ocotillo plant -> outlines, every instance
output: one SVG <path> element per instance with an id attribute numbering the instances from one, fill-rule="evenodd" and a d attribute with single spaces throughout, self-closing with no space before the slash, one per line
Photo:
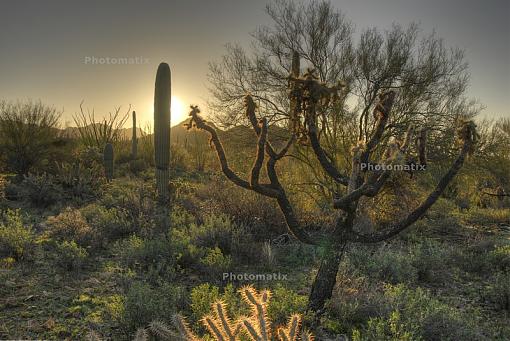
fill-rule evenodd
<path id="1" fill-rule="evenodd" d="M 165 63 L 161 63 L 158 68 L 156 77 L 154 101 L 154 146 L 156 173 L 156 182 L 158 197 L 160 202 L 167 202 L 169 198 L 169 189 L 168 191 L 169 175 L 170 145 L 170 116 L 171 94 L 171 77 L 169 65 Z"/>
<path id="2" fill-rule="evenodd" d="M 109 182 L 113 179 L 114 167 L 114 153 L 113 146 L 111 143 L 107 143 L 104 148 L 103 154 L 103 158 L 104 170 L 107 181 Z"/>
<path id="3" fill-rule="evenodd" d="M 195 106 L 191 107 L 189 128 L 194 127 L 207 131 L 212 145 L 215 149 L 224 175 L 236 185 L 276 200 L 285 219 L 290 234 L 301 242 L 323 247 L 325 251 L 317 274 L 311 289 L 308 308 L 320 314 L 323 310 L 324 304 L 332 295 L 341 258 L 348 243 L 376 243 L 393 237 L 413 224 L 434 204 L 461 168 L 468 153 L 472 151 L 475 144 L 477 135 L 474 123 L 470 121 L 463 122 L 458 132 L 460 144 L 460 150 L 449 170 L 445 173 L 431 193 L 415 208 L 402 219 L 384 227 L 376 228 L 370 233 L 359 231 L 356 224 L 360 217 L 360 199 L 374 197 L 380 193 L 396 165 L 401 166 L 409 157 L 413 136 L 413 130 L 411 126 L 403 139 L 389 142 L 384 137 L 387 132 L 392 108 L 397 93 L 390 88 L 379 92 L 379 101 L 373 107 L 373 125 L 366 126 L 364 117 L 360 117 L 360 131 L 372 131 L 368 137 L 360 133 L 358 143 L 353 148 L 349 157 L 353 161 L 349 169 L 340 169 L 332 160 L 321 144 L 320 131 L 324 130 L 323 108 L 327 106 L 332 110 L 339 104 L 344 94 L 346 84 L 340 83 L 330 87 L 319 81 L 311 70 L 301 77 L 297 77 L 293 74 L 289 75 L 290 96 L 289 101 L 296 112 L 289 116 L 297 116 L 295 129 L 291 132 L 292 136 L 281 150 L 277 151 L 268 140 L 268 124 L 265 118 L 257 119 L 255 103 L 250 95 L 245 96 L 246 116 L 250 122 L 258 142 L 254 163 L 247 179 L 243 179 L 230 168 L 223 146 L 214 127 L 208 124 L 199 114 L 200 110 Z M 323 171 L 340 190 L 335 190 L 335 195 L 332 201 L 332 208 L 341 212 L 335 215 L 335 224 L 319 231 L 313 231 L 299 219 L 288 197 L 286 190 L 280 181 L 276 166 L 281 159 L 285 157 L 292 146 L 297 141 L 311 149 Z M 421 161 L 426 162 L 425 133 L 421 133 L 419 142 Z M 259 180 L 264 162 L 268 181 L 263 183 Z M 384 169 L 369 169 L 365 166 L 371 164 L 385 165 Z M 294 61 L 292 69 L 297 69 L 298 62 Z"/>
<path id="4" fill-rule="evenodd" d="M 135 160 L 137 157 L 138 142 L 137 137 L 137 130 L 136 117 L 136 113 L 134 110 L 132 113 L 132 118 L 133 122 L 132 127 L 132 145 L 131 154 L 132 160 Z"/>

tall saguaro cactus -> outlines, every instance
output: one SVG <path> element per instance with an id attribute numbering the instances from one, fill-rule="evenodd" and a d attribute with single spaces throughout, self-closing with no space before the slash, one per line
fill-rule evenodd
<path id="1" fill-rule="evenodd" d="M 168 63 L 161 63 L 158 68 L 156 78 L 155 86 L 154 109 L 154 138 L 155 154 L 156 176 L 156 183 L 159 202 L 167 202 L 169 199 L 169 193 L 168 189 L 169 177 L 170 143 L 170 117 L 171 95 L 171 75 Z"/>
<path id="2" fill-rule="evenodd" d="M 137 157 L 137 145 L 138 147 L 137 134 L 136 116 L 136 112 L 134 110 L 132 113 L 132 118 L 133 122 L 132 127 L 132 146 L 131 155 L 133 160 L 135 160 Z"/>
<path id="3" fill-rule="evenodd" d="M 103 160 L 105 175 L 108 182 L 109 182 L 113 179 L 114 167 L 114 153 L 113 146 L 111 143 L 107 143 L 104 148 L 103 153 Z"/>

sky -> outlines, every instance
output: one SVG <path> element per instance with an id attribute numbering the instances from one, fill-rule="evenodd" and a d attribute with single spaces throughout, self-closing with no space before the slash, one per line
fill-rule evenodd
<path id="1" fill-rule="evenodd" d="M 152 117 L 155 72 L 160 61 L 168 62 L 172 71 L 173 125 L 182 121 L 189 104 L 205 105 L 208 96 L 207 83 L 208 62 L 221 58 L 227 42 L 235 42 L 247 45 L 251 39 L 250 35 L 258 26 L 270 24 L 270 20 L 265 13 L 266 0 L 247 0 L 94 1 L 36 1 L 19 0 L 15 1 L 0 1 L 0 99 L 11 100 L 37 99 L 63 110 L 63 121 L 72 125 L 72 115 L 79 111 L 81 101 L 84 108 L 95 109 L 96 114 L 107 113 L 120 105 L 123 112 L 130 107 L 137 112 L 140 122 L 149 122 Z M 471 82 L 468 95 L 479 100 L 485 107 L 483 115 L 489 117 L 510 117 L 510 0 L 332 0 L 332 4 L 343 12 L 354 24 L 358 32 L 367 27 L 389 28 L 394 21 L 404 25 L 414 21 L 419 23 L 424 32 L 435 30 L 450 46 L 464 49 L 470 66 Z M 131 58 L 128 65 L 112 64 L 121 62 L 120 58 Z M 100 58 L 111 58 L 108 65 Z"/>

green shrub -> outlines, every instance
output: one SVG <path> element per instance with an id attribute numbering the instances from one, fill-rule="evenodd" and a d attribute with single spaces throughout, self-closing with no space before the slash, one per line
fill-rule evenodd
<path id="1" fill-rule="evenodd" d="M 384 291 L 384 297 L 387 313 L 383 316 L 370 319 L 366 325 L 353 331 L 353 340 L 476 340 L 480 340 L 482 335 L 479 329 L 478 323 L 456 309 L 431 297 L 427 292 L 420 288 L 413 290 L 401 284 L 396 286 L 387 286 Z"/>
<path id="2" fill-rule="evenodd" d="M 66 197 L 81 199 L 90 199 L 96 197 L 103 182 L 103 177 L 99 176 L 102 172 L 100 164 L 95 162 L 83 163 L 78 161 L 71 163 L 68 162 L 56 163 L 56 180 L 62 187 Z"/>
<path id="3" fill-rule="evenodd" d="M 0 101 L 0 154 L 8 168 L 17 174 L 27 174 L 28 172 L 46 164 L 53 154 L 55 142 L 60 140 L 59 120 L 61 113 L 54 107 L 45 105 L 41 101 L 36 102 L 29 100 L 27 101 L 12 103 L 13 102 Z"/>
<path id="4" fill-rule="evenodd" d="M 503 310 L 510 311 L 510 272 L 498 272 L 490 278 L 490 283 L 487 289 L 485 294 L 487 299 L 495 305 L 498 310 Z"/>
<path id="5" fill-rule="evenodd" d="M 175 256 L 170 243 L 165 239 L 144 239 L 133 235 L 129 238 L 118 242 L 114 248 L 122 264 L 134 270 L 138 270 L 144 272 L 147 279 L 152 282 L 158 282 L 160 278 L 171 279 L 174 277 Z"/>
<path id="6" fill-rule="evenodd" d="M 78 269 L 82 268 L 88 255 L 88 253 L 85 249 L 81 247 L 74 241 L 69 241 L 65 240 L 62 242 L 57 242 L 55 246 L 54 252 L 55 252 L 54 256 L 55 263 L 62 268 L 69 271 Z"/>
<path id="7" fill-rule="evenodd" d="M 95 233 L 106 241 L 113 241 L 127 236 L 135 232 L 135 229 L 127 214 L 123 209 L 117 208 L 106 208 L 97 204 L 90 204 L 80 210 L 82 214 L 90 225 L 95 231 Z"/>
<path id="8" fill-rule="evenodd" d="M 229 254 L 231 253 L 232 246 L 231 245 L 234 232 L 237 228 L 237 226 L 231 222 L 229 218 L 225 215 L 207 215 L 205 218 L 203 223 L 199 226 L 194 224 L 189 228 L 192 235 L 192 241 L 196 246 L 212 248 L 218 247 L 223 252 Z"/>
<path id="9" fill-rule="evenodd" d="M 76 241 L 77 244 L 83 247 L 95 246 L 96 240 L 96 235 L 79 210 L 73 209 L 68 207 L 62 211 L 59 215 L 48 217 L 46 224 L 48 228 L 48 233 L 50 237 L 58 241 Z"/>
<path id="10" fill-rule="evenodd" d="M 465 214 L 461 215 L 462 219 L 468 224 L 480 225 L 497 224 L 510 224 L 510 208 L 501 209 L 473 207 Z"/>
<path id="11" fill-rule="evenodd" d="M 348 333 L 352 328 L 352 326 L 356 326 L 367 323 L 368 320 L 386 313 L 382 295 L 377 289 L 378 284 L 374 284 L 366 277 L 357 277 L 347 276 L 344 269 L 341 270 L 338 281 L 334 292 L 332 298 L 328 301 L 327 308 L 330 318 L 328 328 L 338 333 Z"/>
<path id="12" fill-rule="evenodd" d="M 211 304 L 215 301 L 220 298 L 219 288 L 208 283 L 204 283 L 197 286 L 192 289 L 191 294 L 191 302 L 190 307 L 192 312 L 192 316 L 195 321 L 199 321 L 201 318 L 209 313 L 211 308 Z"/>
<path id="13" fill-rule="evenodd" d="M 418 276 L 417 269 L 412 264 L 411 256 L 401 251 L 391 249 L 382 247 L 374 248 L 361 246 L 352 249 L 348 254 L 348 261 L 354 273 L 358 272 L 367 276 L 373 279 L 378 279 L 385 282 L 393 284 L 402 283 L 410 283 L 415 282 Z"/>
<path id="14" fill-rule="evenodd" d="M 308 302 L 307 297 L 299 294 L 287 288 L 280 284 L 278 284 L 273 290 L 273 295 L 269 303 L 268 310 L 268 315 L 275 325 L 283 324 L 287 322 L 289 316 L 295 313 L 304 313 Z"/>
<path id="15" fill-rule="evenodd" d="M 31 227 L 23 224 L 20 210 L 8 210 L 2 215 L 2 219 L 0 223 L 0 257 L 12 257 L 17 260 L 25 259 L 29 258 L 35 245 L 35 236 Z"/>
<path id="16" fill-rule="evenodd" d="M 230 256 L 225 256 L 219 248 L 215 247 L 216 248 L 208 249 L 206 255 L 200 260 L 204 273 L 212 280 L 221 280 L 223 273 L 228 272 L 232 264 L 232 260 Z"/>
<path id="17" fill-rule="evenodd" d="M 510 245 L 504 245 L 502 246 L 496 247 L 495 249 L 491 251 L 489 255 L 489 259 L 493 267 L 493 268 L 504 271 L 510 271 Z"/>
<path id="18" fill-rule="evenodd" d="M 140 327 L 146 327 L 151 321 L 158 320 L 168 320 L 178 311 L 184 308 L 186 300 L 186 292 L 181 288 L 167 283 L 159 287 L 153 287 L 146 283 L 140 282 L 134 282 L 126 294 L 122 318 L 122 323 L 127 330 L 133 331 Z"/>
<path id="19" fill-rule="evenodd" d="M 411 263 L 417 270 L 418 280 L 426 282 L 442 282 L 446 280 L 446 274 L 450 269 L 449 265 L 451 259 L 451 255 L 448 249 L 448 245 L 442 244 L 430 239 L 425 239 L 425 240 L 411 248 Z"/>
<path id="20" fill-rule="evenodd" d="M 45 173 L 46 174 L 38 175 L 31 174 L 25 175 L 20 187 L 22 196 L 26 200 L 36 207 L 44 208 L 52 205 L 62 200 L 63 196 L 63 188 L 58 184 L 53 176 Z"/>
<path id="21" fill-rule="evenodd" d="M 205 202 L 203 212 L 205 216 L 215 213 L 220 212 L 232 218 L 234 222 L 241 226 L 246 226 L 249 233 L 253 236 L 256 241 L 263 241 L 277 237 L 277 236 L 287 232 L 286 225 L 280 210 L 274 201 L 238 187 L 220 178 L 215 181 L 209 181 L 205 184 L 197 189 L 196 196 L 200 199 Z"/>

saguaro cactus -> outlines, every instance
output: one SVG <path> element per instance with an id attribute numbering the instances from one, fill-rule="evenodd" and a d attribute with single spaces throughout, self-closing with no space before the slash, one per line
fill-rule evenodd
<path id="1" fill-rule="evenodd" d="M 114 153 L 113 146 L 111 143 L 107 143 L 104 148 L 103 153 L 103 160 L 105 175 L 108 182 L 109 182 L 113 179 L 114 165 Z"/>
<path id="2" fill-rule="evenodd" d="M 155 86 L 154 109 L 154 138 L 155 154 L 156 176 L 156 182 L 158 197 L 161 202 L 166 202 L 169 198 L 169 193 L 168 189 L 169 177 L 170 143 L 170 116 L 171 94 L 171 75 L 169 65 L 165 63 L 161 63 L 158 68 L 156 78 Z"/>
<path id="3" fill-rule="evenodd" d="M 137 157 L 137 145 L 138 147 L 137 134 L 136 116 L 136 112 L 134 111 L 133 110 L 132 117 L 133 122 L 132 129 L 132 146 L 131 155 L 133 160 L 135 160 Z"/>

